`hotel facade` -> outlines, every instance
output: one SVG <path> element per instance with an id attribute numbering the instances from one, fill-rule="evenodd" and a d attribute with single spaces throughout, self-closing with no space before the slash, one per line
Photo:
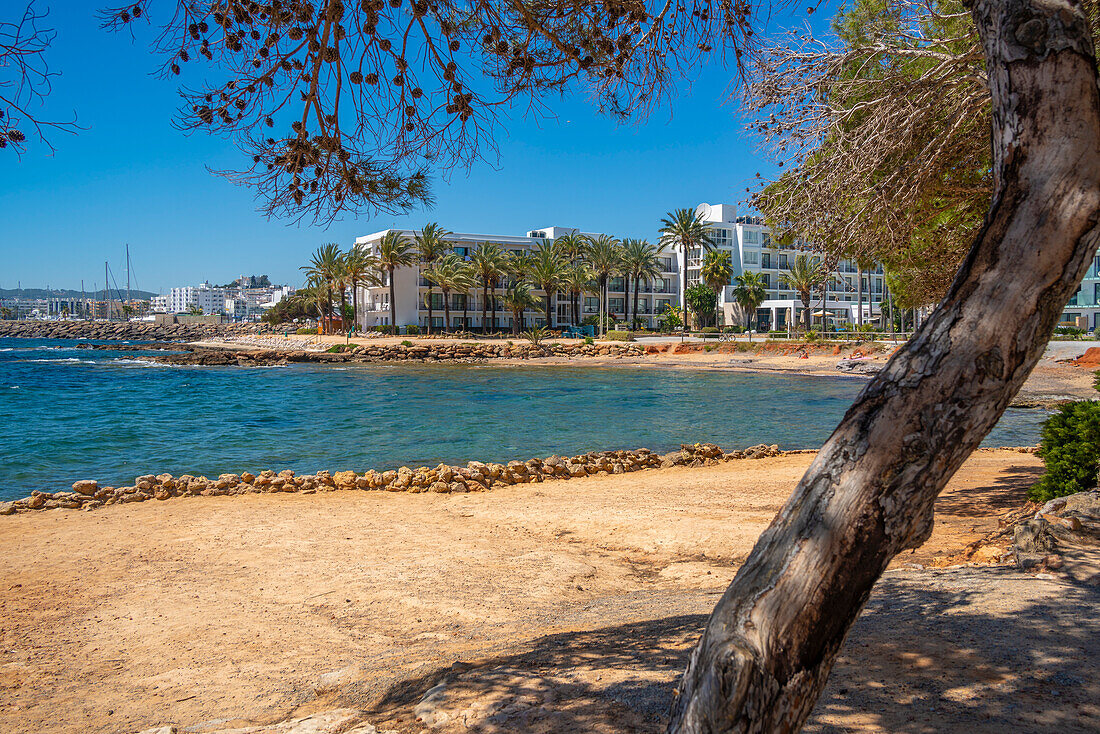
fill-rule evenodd
<path id="1" fill-rule="evenodd" d="M 769 295 L 756 312 L 758 330 L 786 329 L 789 322 L 797 323 L 805 308 L 797 294 L 781 279 L 799 254 L 814 254 L 804 247 L 778 247 L 760 218 L 739 216 L 735 207 L 727 204 L 701 204 L 695 209 L 710 229 L 715 249 L 730 254 L 733 276 L 718 296 L 724 325 L 742 324 L 743 318 L 733 296 L 733 278 L 747 271 L 761 274 Z M 671 305 L 684 306 L 680 272 L 686 266 L 688 286 L 699 283 L 703 252 L 700 247 L 686 252 L 676 247 L 660 252 L 660 274 L 639 285 L 638 316 L 648 328 L 657 326 L 657 317 Z M 508 253 L 523 254 L 567 234 L 594 235 L 571 228 L 549 227 L 528 231 L 524 236 L 454 233 L 449 236 L 453 252 L 467 260 L 479 243 L 495 243 Z M 429 318 L 426 300 L 430 284 L 422 275 L 423 263 L 394 271 L 397 325 L 427 327 Z M 833 324 L 857 322 L 857 269 L 853 261 L 842 260 L 828 281 L 823 309 Z M 364 328 L 390 324 L 389 284 L 359 288 L 359 323 Z M 480 283 L 467 294 L 451 293 L 451 327 L 481 330 L 482 290 Z M 878 317 L 884 290 L 883 270 L 880 265 L 863 272 L 863 321 L 868 322 Z M 625 292 L 624 277 L 610 277 L 607 312 L 617 319 L 624 320 L 631 295 Z M 573 323 L 569 294 L 559 293 L 553 298 L 554 328 Z M 401 232 L 412 244 L 415 230 L 383 230 L 356 239 L 356 244 L 377 256 L 379 242 L 389 231 Z M 540 306 L 525 312 L 521 329 L 545 325 L 544 291 L 534 290 Z M 512 315 L 497 299 L 496 316 L 489 310 L 489 329 L 511 330 Z M 444 327 L 443 293 L 434 287 L 431 319 L 433 330 Z M 581 319 L 599 314 L 599 299 L 588 292 L 580 298 Z M 822 312 L 821 289 L 815 289 L 810 307 L 819 319 Z M 496 287 L 497 295 L 511 284 L 507 279 Z M 660 238 L 655 233 L 649 241 L 656 244 Z"/>
<path id="2" fill-rule="evenodd" d="M 760 331 L 788 329 L 788 323 L 798 324 L 805 307 L 797 293 L 787 286 L 783 278 L 798 255 L 815 255 L 811 248 L 796 242 L 792 247 L 780 247 L 772 238 L 770 230 L 759 217 L 738 216 L 736 207 L 728 204 L 700 204 L 695 211 L 709 228 L 716 250 L 730 254 L 732 269 L 731 282 L 724 287 L 719 295 L 719 304 L 725 325 L 742 324 L 743 318 L 733 296 L 734 286 L 733 278 L 746 272 L 757 272 L 763 279 L 768 296 L 756 311 L 756 322 Z M 880 316 L 879 304 L 884 295 L 884 276 L 881 264 L 860 273 L 853 260 L 841 260 L 826 283 L 825 302 L 822 306 L 821 288 L 814 288 L 809 308 L 819 320 L 823 311 L 831 323 L 857 323 L 858 282 L 862 276 L 863 322 L 867 323 Z M 701 282 L 700 271 L 704 254 L 702 248 L 691 249 L 687 254 L 686 265 L 683 249 L 676 247 L 675 254 L 678 269 L 686 266 L 688 287 Z"/>
<path id="3" fill-rule="evenodd" d="M 453 252 L 467 260 L 480 243 L 494 243 L 507 253 L 520 255 L 532 252 L 540 245 L 568 234 L 595 235 L 572 228 L 547 227 L 529 231 L 523 236 L 453 233 L 448 238 Z M 430 284 L 422 275 L 423 263 L 399 269 L 394 273 L 397 325 L 402 326 L 414 324 L 423 329 L 428 326 L 428 309 L 426 299 Z M 662 271 L 658 278 L 648 280 L 639 286 L 638 317 L 651 327 L 656 326 L 656 317 L 669 306 L 680 302 L 676 266 L 671 253 L 663 253 L 660 257 Z M 359 289 L 359 323 L 364 328 L 390 324 L 389 283 Z M 481 330 L 483 290 L 479 282 L 468 294 L 451 293 L 451 327 Z M 493 298 L 487 306 L 487 328 L 507 331 L 512 328 L 512 313 L 500 303 L 500 293 L 513 283 L 506 277 L 496 288 L 496 313 L 492 312 Z M 621 319 L 625 317 L 628 296 L 624 291 L 623 277 L 609 278 L 609 294 L 607 312 Z M 555 318 L 553 327 L 572 324 L 571 300 L 568 293 L 557 293 L 550 306 Z M 539 304 L 536 308 L 524 311 L 522 329 L 545 325 L 544 292 L 532 287 Z M 415 230 L 382 230 L 356 239 L 356 244 L 377 256 L 379 241 L 390 231 L 401 232 L 412 244 Z M 433 329 L 442 329 L 444 318 L 443 293 L 433 287 L 431 316 Z M 579 307 L 581 319 L 599 314 L 599 300 L 595 295 L 588 293 L 581 296 Z"/>

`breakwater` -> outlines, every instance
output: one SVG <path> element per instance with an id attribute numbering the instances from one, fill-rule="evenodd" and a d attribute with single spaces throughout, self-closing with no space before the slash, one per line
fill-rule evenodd
<path id="1" fill-rule="evenodd" d="M 503 463 L 471 461 L 464 466 L 439 465 L 433 468 L 424 466 L 414 469 L 402 466 L 395 470 L 341 471 L 299 475 L 291 470 L 265 470 L 258 473 L 224 474 L 214 479 L 203 476 L 161 474 L 137 476 L 131 486 L 100 486 L 97 480 L 81 480 L 73 483 L 70 491 L 49 492 L 35 491 L 28 497 L 0 504 L 0 515 L 61 508 L 91 510 L 111 505 L 192 496 L 226 496 L 258 493 L 291 492 L 311 493 L 342 490 L 407 492 L 461 493 L 487 491 L 496 486 L 611 475 L 676 466 L 705 466 L 736 459 L 755 459 L 784 455 L 777 445 L 759 445 L 726 454 L 717 444 L 682 444 L 679 450 L 662 455 L 646 449 L 594 452 L 568 457 L 555 456 Z"/>
<path id="2" fill-rule="evenodd" d="M 317 363 L 478 362 L 494 359 L 527 359 L 558 356 L 574 358 L 593 357 L 638 357 L 647 354 L 646 348 L 630 343 L 567 344 L 475 343 L 442 343 L 410 344 L 337 345 L 338 351 L 311 351 L 291 349 L 238 349 L 229 344 L 224 347 L 200 347 L 182 344 L 174 352 L 148 355 L 144 359 L 165 364 L 215 366 L 235 365 L 249 367 L 285 365 L 291 363 Z M 89 348 L 119 351 L 118 345 L 96 345 Z M 165 345 L 151 345 L 159 350 Z"/>
<path id="3" fill-rule="evenodd" d="M 118 340 L 135 341 L 160 340 L 194 340 L 264 333 L 270 333 L 272 328 L 265 324 L 255 323 L 204 324 L 195 323 L 157 324 L 148 322 L 68 321 L 0 320 L 0 337 L 14 338 L 64 339 Z"/>

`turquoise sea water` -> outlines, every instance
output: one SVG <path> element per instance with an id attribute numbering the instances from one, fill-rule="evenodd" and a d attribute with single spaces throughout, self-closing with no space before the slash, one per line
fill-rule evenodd
<path id="1" fill-rule="evenodd" d="M 765 442 L 787 448 L 817 448 L 828 436 L 865 382 L 861 379 L 639 368 L 591 368 L 421 365 L 293 366 L 265 368 L 166 366 L 141 361 L 140 346 L 133 352 L 77 350 L 74 341 L 0 339 L 0 500 L 23 496 L 33 489 L 57 491 L 84 477 L 118 486 L 143 473 L 204 474 L 290 468 L 298 472 L 462 463 L 471 459 L 498 461 L 617 448 L 673 449 L 682 442 L 711 441 L 729 449 Z M 1045 411 L 1010 409 L 985 444 L 990 445 L 1034 445 Z"/>

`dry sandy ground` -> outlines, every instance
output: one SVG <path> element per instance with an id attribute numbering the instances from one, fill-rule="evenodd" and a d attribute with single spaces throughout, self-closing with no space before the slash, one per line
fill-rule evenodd
<path id="1" fill-rule="evenodd" d="M 509 487 L 482 494 L 454 495 L 349 492 L 192 498 L 112 507 L 88 513 L 64 510 L 0 517 L 0 732 L 133 732 L 168 722 L 200 733 L 248 723 L 264 724 L 337 707 L 360 708 L 371 722 L 402 731 L 465 732 L 658 731 L 692 643 L 723 588 L 811 460 L 806 454 L 779 458 Z M 914 570 L 908 565 L 948 554 L 997 526 L 997 516 L 1017 507 L 1041 468 L 1033 455 L 983 450 L 969 460 L 940 500 L 933 539 L 887 574 L 847 645 L 809 730 L 896 732 L 1096 731 L 1100 724 L 1096 591 L 998 569 Z"/>

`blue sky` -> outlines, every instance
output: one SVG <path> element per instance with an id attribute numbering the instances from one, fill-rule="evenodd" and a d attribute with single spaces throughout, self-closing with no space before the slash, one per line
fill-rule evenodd
<path id="1" fill-rule="evenodd" d="M 240 163 L 239 153 L 225 141 L 200 134 L 184 135 L 170 124 L 178 99 L 174 85 L 151 76 L 156 62 L 142 41 L 98 29 L 93 3 L 77 0 L 36 0 L 50 10 L 49 25 L 58 32 L 49 56 L 52 68 L 60 72 L 45 110 L 48 117 L 67 118 L 75 111 L 84 129 L 77 135 L 53 134 L 54 155 L 35 142 L 20 161 L 9 151 L 0 152 L 0 288 L 35 287 L 102 287 L 104 260 L 123 282 L 124 244 L 129 242 L 136 284 L 156 292 L 201 281 L 226 282 L 241 274 L 269 274 L 274 282 L 300 283 L 298 267 L 319 244 L 332 241 L 349 246 L 356 236 L 393 226 L 417 227 L 435 220 L 451 231 L 521 234 L 532 228 L 555 225 L 654 239 L 660 217 L 671 209 L 706 202 L 740 203 L 758 171 L 766 176 L 775 170 L 756 153 L 755 142 L 743 132 L 736 103 L 726 101 L 732 70 L 712 62 L 681 88 L 670 104 L 640 122 L 625 125 L 599 115 L 580 92 L 550 103 L 557 118 L 532 119 L 517 116 L 505 123 L 506 133 L 498 140 L 499 156 L 434 181 L 435 206 L 431 210 L 337 221 L 326 228 L 267 219 L 257 212 L 251 192 L 210 174 L 205 166 L 229 168 Z M 11 19 L 11 2 L 0 13 Z"/>

